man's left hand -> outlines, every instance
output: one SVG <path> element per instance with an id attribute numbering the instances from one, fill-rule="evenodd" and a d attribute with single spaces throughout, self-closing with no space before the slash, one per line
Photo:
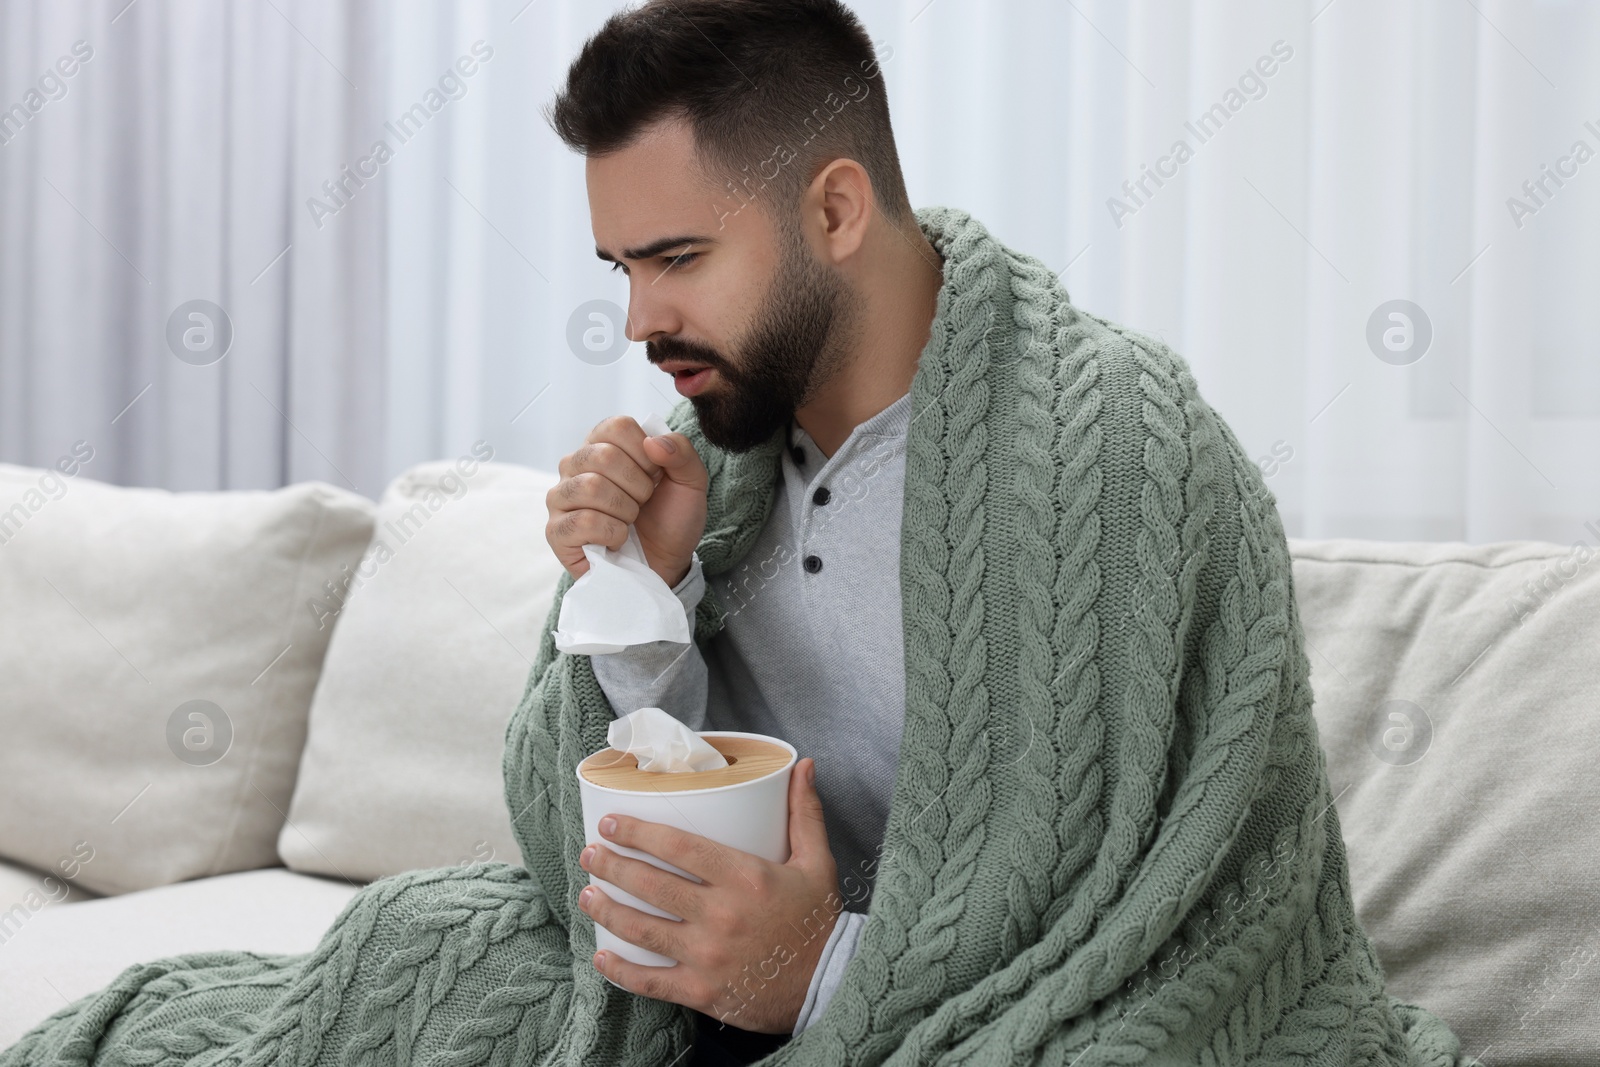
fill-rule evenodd
<path id="1" fill-rule="evenodd" d="M 843 906 L 837 890 L 837 869 L 827 841 L 821 802 L 814 786 L 815 762 L 808 757 L 797 762 L 788 788 L 790 859 L 781 865 L 666 825 L 614 814 L 600 820 L 601 834 L 615 844 L 648 853 L 702 880 L 695 882 L 600 845 L 589 845 L 579 859 L 583 869 L 683 921 L 655 916 L 611 899 L 597 887 L 585 887 L 578 905 L 599 924 L 626 941 L 678 961 L 671 967 L 643 966 L 623 959 L 613 952 L 597 952 L 593 963 L 607 978 L 633 993 L 684 1005 L 745 1030 L 770 1033 L 792 1032 L 823 948 Z"/>

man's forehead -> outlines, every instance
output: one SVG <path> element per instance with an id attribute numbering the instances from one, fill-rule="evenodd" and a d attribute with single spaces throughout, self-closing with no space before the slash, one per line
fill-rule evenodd
<path id="1" fill-rule="evenodd" d="M 589 157 L 586 163 L 586 177 L 597 256 L 605 260 L 649 258 L 689 242 L 711 239 L 718 230 L 717 193 L 698 168 L 691 134 L 683 124 L 663 122 L 649 128 L 627 147 L 603 156 Z"/>

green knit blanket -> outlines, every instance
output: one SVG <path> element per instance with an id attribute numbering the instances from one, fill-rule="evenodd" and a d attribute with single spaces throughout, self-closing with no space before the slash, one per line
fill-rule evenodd
<path id="1" fill-rule="evenodd" d="M 1162 345 L 1075 309 L 1045 263 L 1004 246 L 964 211 L 929 207 L 917 220 L 946 261 L 935 321 L 912 384 L 900 563 L 906 672 L 904 732 L 877 880 L 858 950 L 825 1013 L 764 1063 L 804 1065 L 933 1064 L 1475 1065 L 1440 1019 L 1387 993 L 1374 948 L 1353 914 L 1345 853 L 1319 744 L 1287 547 L 1272 494 L 1226 424 L 1201 398 L 1186 363 Z M 570 577 L 562 578 L 522 700 L 508 721 L 503 767 L 508 804 L 526 867 L 495 863 L 409 872 L 364 887 L 309 954 L 191 953 L 136 966 L 43 1022 L 0 1058 L 0 1065 L 574 1065 L 662 1067 L 681 1062 L 693 1036 L 690 1011 L 613 988 L 592 968 L 593 924 L 575 905 L 587 876 L 575 862 L 583 840 L 574 765 L 604 744 L 613 713 L 584 656 L 557 654 L 551 635 Z M 738 569 L 773 505 L 782 436 L 741 455 L 705 443 L 686 401 L 668 419 L 694 440 L 710 471 L 709 523 L 698 550 L 708 577 Z M 722 616 L 713 581 L 694 621 L 699 642 L 718 632 Z"/>

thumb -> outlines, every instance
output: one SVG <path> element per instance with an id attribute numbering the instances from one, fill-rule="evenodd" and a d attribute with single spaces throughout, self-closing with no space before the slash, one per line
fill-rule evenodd
<path id="1" fill-rule="evenodd" d="M 827 838 L 822 801 L 814 786 L 815 761 L 808 756 L 797 763 L 791 776 L 789 794 L 789 830 L 791 862 L 809 863 L 820 855 L 832 859 L 831 848 Z"/>
<path id="2" fill-rule="evenodd" d="M 650 459 L 661 467 L 666 478 L 683 486 L 704 490 L 708 483 L 708 475 L 704 464 L 687 436 L 677 432 L 645 437 L 645 448 Z"/>

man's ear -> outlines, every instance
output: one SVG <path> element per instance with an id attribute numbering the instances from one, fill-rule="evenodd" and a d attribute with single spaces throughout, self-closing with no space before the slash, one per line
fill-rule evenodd
<path id="1" fill-rule="evenodd" d="M 812 182 L 803 200 L 803 205 L 814 205 L 815 235 L 821 241 L 823 253 L 831 263 L 837 264 L 856 254 L 865 240 L 868 227 L 876 211 L 872 183 L 864 167 L 854 159 L 840 158 L 829 162 Z M 807 212 L 803 210 L 802 219 L 804 225 Z"/>

